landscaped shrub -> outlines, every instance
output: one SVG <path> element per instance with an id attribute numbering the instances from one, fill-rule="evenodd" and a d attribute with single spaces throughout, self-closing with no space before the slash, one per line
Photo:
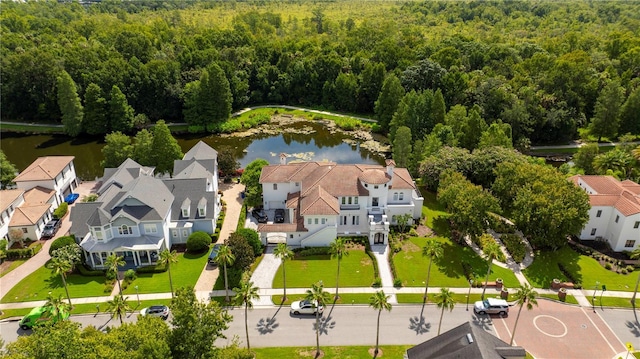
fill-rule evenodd
<path id="1" fill-rule="evenodd" d="M 137 277 L 136 271 L 132 269 L 128 269 L 130 270 L 125 271 L 124 278 L 127 280 L 132 281 L 136 279 Z"/>
<path id="2" fill-rule="evenodd" d="M 398 288 L 402 287 L 402 280 L 399 278 L 395 278 L 397 279 L 394 279 L 393 286 L 397 288 Z"/>
<path id="3" fill-rule="evenodd" d="M 630 273 L 633 272 L 635 270 L 634 266 L 630 265 L 626 266 L 625 268 L 629 274 Z"/>
<path id="4" fill-rule="evenodd" d="M 503 234 L 500 238 L 513 258 L 516 263 L 521 263 L 525 256 L 526 251 L 526 247 L 519 236 L 515 234 Z"/>
<path id="5" fill-rule="evenodd" d="M 106 279 L 109 280 L 115 280 L 116 278 L 117 272 L 113 271 L 106 271 L 105 274 Z"/>
<path id="6" fill-rule="evenodd" d="M 382 286 L 381 278 L 377 277 L 379 278 L 375 278 L 372 284 L 372 287 L 377 288 L 378 288 Z"/>
<path id="7" fill-rule="evenodd" d="M 54 210 L 53 215 L 55 218 L 59 219 L 63 218 L 66 214 L 68 210 L 68 205 L 66 202 L 62 202 L 56 210 Z"/>
<path id="8" fill-rule="evenodd" d="M 11 249 L 6 251 L 6 256 L 7 260 L 14 260 L 18 259 L 29 258 L 33 256 L 33 252 L 31 248 L 24 248 L 22 249 Z"/>
<path id="9" fill-rule="evenodd" d="M 393 256 L 396 254 L 392 251 L 389 251 L 387 257 L 388 255 L 387 261 L 389 265 L 390 270 L 393 278 L 397 278 L 397 275 L 395 265 L 393 260 Z"/>
<path id="10" fill-rule="evenodd" d="M 251 245 L 247 241 L 244 237 L 239 234 L 234 232 L 230 236 L 224 243 L 229 246 L 231 251 L 235 257 L 235 261 L 232 266 L 242 271 L 248 270 L 255 259 L 255 254 Z"/>
<path id="11" fill-rule="evenodd" d="M 149 266 L 138 267 L 136 270 L 137 274 L 144 273 L 162 273 L 167 271 L 167 266 L 165 265 L 151 265 Z"/>
<path id="12" fill-rule="evenodd" d="M 307 248 L 303 248 L 295 249 L 296 255 L 300 257 L 312 256 L 317 255 L 329 255 L 329 253 L 330 247 L 311 247 Z"/>
<path id="13" fill-rule="evenodd" d="M 240 213 L 236 230 L 238 230 L 242 228 L 244 228 L 245 225 L 247 212 L 247 208 L 246 203 L 243 203 Z"/>
<path id="14" fill-rule="evenodd" d="M 582 284 L 580 280 L 578 280 L 578 277 L 571 272 L 565 267 L 563 263 L 559 262 L 558 265 L 560 271 L 574 284 L 574 288 L 576 289 L 580 289 L 582 288 Z"/>
<path id="15" fill-rule="evenodd" d="M 210 235 L 205 232 L 198 231 L 193 233 L 188 237 L 186 245 L 188 252 L 199 253 L 208 250 L 212 240 Z"/>
<path id="16" fill-rule="evenodd" d="M 605 264 L 605 269 L 610 270 L 612 269 L 612 264 L 608 262 Z"/>
<path id="17" fill-rule="evenodd" d="M 245 238 L 249 244 L 253 249 L 256 256 L 263 252 L 263 246 L 260 240 L 259 234 L 255 230 L 248 228 L 242 228 L 234 232 Z"/>
<path id="18" fill-rule="evenodd" d="M 53 241 L 49 249 L 49 255 L 51 256 L 53 252 L 54 251 L 58 249 L 66 246 L 71 245 L 76 243 L 74 237 L 72 236 L 64 236 L 58 238 Z"/>
<path id="19" fill-rule="evenodd" d="M 43 246 L 41 242 L 35 242 L 28 247 L 32 250 L 32 255 L 34 255 L 38 253 L 42 248 Z"/>
<path id="20" fill-rule="evenodd" d="M 626 274 L 624 275 L 628 274 L 627 270 L 623 268 L 623 269 L 620 270 L 621 275 L 622 274 Z"/>

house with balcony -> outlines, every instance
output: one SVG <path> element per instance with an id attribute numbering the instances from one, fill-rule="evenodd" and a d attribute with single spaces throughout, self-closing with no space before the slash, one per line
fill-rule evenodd
<path id="1" fill-rule="evenodd" d="M 123 257 L 129 268 L 156 264 L 160 252 L 177 244 L 184 244 L 192 233 L 198 231 L 213 233 L 221 209 L 217 173 L 217 152 L 204 143 L 199 141 L 181 160 L 174 161 L 173 177 L 154 177 L 154 168 L 143 166 L 130 159 L 125 160 L 118 168 L 107 168 L 98 192 L 99 197 L 95 202 L 77 203 L 71 214 L 71 232 L 77 239 L 85 254 L 87 264 L 93 268 L 100 269 L 104 268 L 106 258 L 113 253 Z"/>
<path id="2" fill-rule="evenodd" d="M 285 223 L 273 223 L 273 221 L 257 225 L 263 244 L 284 242 L 292 246 L 328 246 L 335 238 L 343 236 L 367 236 L 371 245 L 388 243 L 390 225 L 396 225 L 401 217 L 406 215 L 410 223 L 421 218 L 421 209 L 424 200 L 406 168 L 395 168 L 395 162 L 387 159 L 386 166 L 363 164 L 337 164 L 333 162 L 306 162 L 286 163 L 286 156 L 280 155 L 280 165 L 271 165 L 263 167 L 260 180 L 263 192 L 263 206 L 267 212 L 276 209 L 285 209 Z"/>
<path id="3" fill-rule="evenodd" d="M 589 194 L 591 208 L 589 212 L 589 220 L 582 230 L 579 236 L 581 240 L 600 240 L 608 242 L 614 251 L 632 251 L 640 246 L 640 185 L 630 180 L 620 181 L 611 176 L 581 175 L 571 176 L 570 180 Z"/>
<path id="4" fill-rule="evenodd" d="M 64 200 L 65 196 L 73 192 L 78 185 L 78 181 L 76 175 L 73 156 L 47 156 L 43 157 L 39 157 L 24 170 L 15 177 L 14 182 L 17 188 L 26 192 L 34 188 L 39 187 L 55 191 L 55 197 L 52 206 L 52 211 L 56 209 Z"/>

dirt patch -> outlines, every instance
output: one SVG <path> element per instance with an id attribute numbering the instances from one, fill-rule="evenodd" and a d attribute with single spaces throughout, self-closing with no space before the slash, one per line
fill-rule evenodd
<path id="1" fill-rule="evenodd" d="M 315 350 L 303 351 L 299 351 L 298 354 L 301 357 L 318 358 L 322 358 L 324 357 L 324 353 L 321 349 L 317 356 L 316 355 L 316 350 L 314 349 Z"/>
<path id="2" fill-rule="evenodd" d="M 420 224 L 416 229 L 416 231 L 420 237 L 429 237 L 434 235 L 434 233 L 432 229 L 422 224 Z"/>
<path id="3" fill-rule="evenodd" d="M 370 266 L 372 263 L 371 259 L 367 257 L 363 257 L 365 258 L 362 258 L 360 264 L 364 267 Z"/>
<path id="4" fill-rule="evenodd" d="M 406 240 L 402 242 L 402 250 L 407 253 L 416 252 L 420 252 L 421 250 L 421 248 L 412 242 L 408 240 Z"/>
<path id="5" fill-rule="evenodd" d="M 378 349 L 377 356 L 375 352 L 375 348 L 369 348 L 368 352 L 371 357 L 376 358 L 382 357 L 383 356 L 383 352 L 382 349 Z"/>

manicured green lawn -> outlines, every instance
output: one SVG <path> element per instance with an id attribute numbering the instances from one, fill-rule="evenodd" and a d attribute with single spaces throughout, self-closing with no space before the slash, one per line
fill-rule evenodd
<path id="1" fill-rule="evenodd" d="M 208 251 L 199 254 L 179 253 L 177 257 L 178 262 L 171 265 L 171 273 L 174 291 L 181 287 L 191 286 L 195 285 L 207 261 L 208 255 Z M 136 292 L 135 286 L 138 286 L 138 293 L 166 293 L 170 292 L 170 288 L 168 271 L 161 273 L 142 273 L 131 283 L 127 289 L 123 290 L 124 294 L 135 296 Z"/>
<path id="2" fill-rule="evenodd" d="M 370 299 L 373 294 L 361 293 L 344 293 L 346 294 L 339 293 L 340 299 L 335 302 L 335 304 L 347 304 L 345 305 L 354 304 L 370 304 Z M 276 295 L 272 296 L 272 300 L 275 305 L 283 304 L 288 306 L 294 301 L 303 300 L 305 297 L 305 295 L 299 294 L 293 295 L 288 293 L 287 300 L 282 304 L 282 295 Z M 327 290 L 331 295 L 332 300 L 329 304 L 328 302 L 327 305 L 333 304 L 333 300 L 335 292 L 335 288 L 332 290 L 327 288 Z"/>
<path id="3" fill-rule="evenodd" d="M 256 358 L 312 358 L 316 347 L 277 347 L 275 348 L 252 348 L 252 351 L 256 353 Z M 324 353 L 324 358 L 359 359 L 368 359 L 372 358 L 368 351 L 376 346 L 372 345 L 370 346 L 358 346 L 336 347 L 325 347 L 321 346 L 321 349 Z M 413 345 L 406 345 L 402 346 L 381 346 L 379 347 L 382 352 L 382 358 L 402 358 L 405 353 Z M 375 338 L 372 338 L 372 342 L 375 343 Z"/>
<path id="4" fill-rule="evenodd" d="M 444 206 L 439 203 L 435 193 L 428 191 L 422 187 L 421 192 L 423 195 L 424 201 L 422 209 L 422 214 L 425 219 L 425 225 L 434 230 L 438 235 L 445 236 L 449 236 L 449 225 L 446 219 L 448 215 L 445 211 Z"/>
<path id="5" fill-rule="evenodd" d="M 631 298 L 613 297 L 609 297 L 603 296 L 601 304 L 601 297 L 598 295 L 596 295 L 595 306 L 611 307 L 632 308 L 631 302 Z M 640 301 L 637 297 L 636 302 L 636 309 L 639 304 L 640 306 Z M 591 296 L 587 298 L 590 302 L 592 297 Z"/>
<path id="6" fill-rule="evenodd" d="M 399 303 L 410 303 L 414 304 L 418 303 L 422 303 L 423 299 L 423 294 L 397 294 L 396 297 Z M 465 294 L 454 293 L 453 298 L 458 306 L 462 305 L 466 305 L 467 301 L 467 295 Z M 430 287 L 428 297 L 428 303 L 432 304 L 436 302 L 436 295 L 439 291 L 437 292 Z M 475 301 L 481 300 L 481 294 L 472 293 L 469 298 L 469 305 L 472 306 Z M 498 296 L 499 292 L 493 292 L 491 288 L 487 288 L 487 293 L 484 297 L 493 297 Z"/>
<path id="7" fill-rule="evenodd" d="M 578 304 L 578 302 L 575 298 L 574 296 L 567 294 L 567 295 L 564 302 L 566 303 L 573 304 Z M 539 294 L 539 297 L 543 298 L 547 298 L 555 300 L 559 300 L 557 294 Z"/>
<path id="8" fill-rule="evenodd" d="M 337 264 L 337 259 L 332 258 L 328 255 L 317 255 L 297 258 L 286 262 L 286 283 L 288 288 L 306 288 L 319 281 L 322 280 L 326 290 L 330 291 L 336 286 Z M 367 287 L 374 283 L 374 276 L 373 264 L 371 258 L 362 250 L 349 250 L 349 255 L 342 258 L 340 266 L 340 274 L 339 283 L 340 287 Z M 280 266 L 275 276 L 273 283 L 273 288 L 283 288 L 283 281 L 282 266 Z"/>
<path id="9" fill-rule="evenodd" d="M 550 288 L 552 279 L 557 278 L 563 281 L 569 281 L 560 270 L 558 266 L 560 262 L 580 280 L 584 289 L 593 289 L 597 280 L 599 283 L 599 288 L 604 284 L 608 290 L 623 291 L 633 291 L 637 279 L 638 271 L 625 275 L 616 273 L 603 267 L 593 258 L 579 254 L 567 246 L 557 251 L 549 251 L 537 253 L 533 262 L 528 268 L 523 271 L 532 285 L 539 288 Z"/>
<path id="10" fill-rule="evenodd" d="M 435 238 L 443 244 L 443 257 L 434 260 L 431 268 L 430 281 L 429 285 L 435 287 L 468 287 L 468 283 L 465 277 L 461 263 L 468 263 L 479 281 L 484 281 L 488 267 L 487 262 L 476 254 L 471 248 L 453 243 L 449 239 L 441 237 Z M 427 238 L 413 237 L 403 242 L 403 250 L 395 255 L 393 259 L 397 275 L 403 281 L 403 286 L 418 287 L 425 285 L 429 261 L 427 257 L 422 256 L 422 248 L 426 242 Z M 512 271 L 493 264 L 489 280 L 493 281 L 497 278 L 502 278 L 506 287 L 511 288 L 519 287 L 519 283 Z"/>
<path id="11" fill-rule="evenodd" d="M 54 296 L 61 295 L 66 296 L 63 284 L 60 275 L 54 274 L 52 270 L 47 268 L 47 264 L 34 272 L 22 280 L 5 295 L 0 302 L 4 303 L 42 300 L 46 300 L 50 291 Z M 83 276 L 75 273 L 67 276 L 67 281 L 69 293 L 72 298 L 103 296 L 105 277 L 97 276 Z"/>
<path id="12" fill-rule="evenodd" d="M 26 262 L 27 259 L 19 259 L 11 261 L 11 262 L 6 269 L 0 272 L 0 277 L 2 277 L 18 267 L 25 262 Z"/>

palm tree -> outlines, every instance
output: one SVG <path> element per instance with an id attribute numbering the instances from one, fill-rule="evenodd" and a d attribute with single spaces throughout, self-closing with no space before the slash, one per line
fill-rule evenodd
<path id="1" fill-rule="evenodd" d="M 374 353 L 374 357 L 378 357 L 377 356 L 379 349 L 379 328 L 381 312 L 383 309 L 390 312 L 392 308 L 392 304 L 388 302 L 389 296 L 385 295 L 384 291 L 376 291 L 376 293 L 370 297 L 370 306 L 377 310 L 378 310 L 377 324 L 376 341 L 376 345 Z"/>
<path id="2" fill-rule="evenodd" d="M 233 289 L 235 293 L 234 302 L 239 305 L 244 304 L 245 306 L 245 327 L 247 343 L 247 348 L 250 352 L 250 346 L 248 330 L 248 309 L 253 308 L 252 300 L 261 298 L 258 293 L 259 288 L 253 286 L 253 282 L 247 281 L 242 281 L 240 284 L 240 288 L 235 288 Z"/>
<path id="3" fill-rule="evenodd" d="M 108 306 L 107 312 L 112 313 L 112 318 L 118 317 L 122 326 L 123 323 L 122 314 L 126 315 L 127 311 L 132 310 L 127 302 L 128 297 L 124 297 L 121 295 L 117 295 L 112 300 L 107 302 Z"/>
<path id="4" fill-rule="evenodd" d="M 223 265 L 224 272 L 225 292 L 225 298 L 226 302 L 229 302 L 228 283 L 227 270 L 227 266 L 233 264 L 235 260 L 235 255 L 231 252 L 231 248 L 227 245 L 223 245 L 219 248 L 217 256 L 215 259 L 216 263 Z"/>
<path id="5" fill-rule="evenodd" d="M 442 309 L 439 324 L 438 331 L 438 335 L 440 335 L 441 326 L 444 312 L 445 309 L 452 311 L 455 305 L 455 302 L 453 298 L 453 293 L 447 288 L 440 288 L 441 292 L 436 295 L 436 301 L 437 307 Z"/>
<path id="6" fill-rule="evenodd" d="M 482 300 L 484 300 L 485 293 L 491 271 L 492 265 L 493 260 L 499 256 L 501 249 L 499 245 L 494 241 L 492 241 L 486 245 L 483 249 L 485 257 L 488 263 L 488 269 L 481 297 Z"/>
<path id="7" fill-rule="evenodd" d="M 437 259 L 442 256 L 443 252 L 442 244 L 433 238 L 429 238 L 425 244 L 422 251 L 422 255 L 429 258 L 429 262 L 425 291 L 423 298 L 423 304 L 426 303 L 428 293 L 430 274 L 431 266 L 434 258 Z"/>
<path id="8" fill-rule="evenodd" d="M 282 302 L 287 301 L 286 290 L 286 277 L 285 264 L 286 260 L 293 258 L 294 252 L 284 243 L 279 243 L 275 249 L 274 252 L 275 257 L 281 259 L 283 272 L 283 286 L 284 290 Z"/>
<path id="9" fill-rule="evenodd" d="M 57 257 L 53 257 L 51 263 L 52 268 L 55 274 L 59 274 L 61 276 L 67 297 L 70 306 L 72 306 L 66 280 L 66 273 L 70 271 L 73 267 L 73 265 L 70 261 Z"/>
<path id="10" fill-rule="evenodd" d="M 339 299 L 338 289 L 339 285 L 340 264 L 343 256 L 348 256 L 349 252 L 347 250 L 346 246 L 346 242 L 344 238 L 336 238 L 331 244 L 329 252 L 330 252 L 332 258 L 337 258 L 338 260 L 337 275 L 335 300 Z"/>
<path id="11" fill-rule="evenodd" d="M 124 266 L 126 263 L 122 257 L 115 254 L 112 254 L 107 257 L 105 261 L 105 265 L 107 268 L 107 272 L 111 272 L 115 273 L 119 291 L 120 296 L 122 296 L 122 291 L 120 283 L 118 276 L 118 269 L 120 266 Z"/>
<path id="12" fill-rule="evenodd" d="M 173 299 L 173 294 L 174 292 L 172 282 L 172 278 L 170 269 L 172 263 L 177 263 L 177 253 L 175 250 L 170 252 L 169 249 L 164 249 L 164 250 L 160 252 L 158 263 L 162 265 L 166 265 L 168 272 L 170 286 L 171 294 L 171 295 Z"/>
<path id="13" fill-rule="evenodd" d="M 307 289 L 305 299 L 313 302 L 317 305 L 318 309 L 316 311 L 316 340 L 317 344 L 316 357 L 320 356 L 319 337 L 320 328 L 319 319 L 319 308 L 323 307 L 325 304 L 331 300 L 331 296 L 328 292 L 324 291 L 323 283 L 321 281 L 316 284 L 313 284 L 311 289 Z"/>
<path id="14" fill-rule="evenodd" d="M 635 308 L 635 302 L 639 284 L 640 284 L 640 272 L 639 272 L 634 291 L 634 293 L 631 299 L 631 303 L 634 308 Z M 630 258 L 635 259 L 639 259 L 640 257 L 640 248 L 637 248 L 632 251 Z M 640 145 L 637 150 L 640 154 Z"/>
<path id="15" fill-rule="evenodd" d="M 65 303 L 63 299 L 62 300 L 62 295 L 58 295 L 58 297 L 54 297 L 50 291 L 46 302 L 44 305 L 46 309 L 47 316 L 50 318 L 58 317 L 58 319 L 62 318 L 62 314 L 69 311 L 71 306 L 70 304 Z"/>
<path id="16" fill-rule="evenodd" d="M 516 330 L 519 318 L 523 307 L 526 302 L 527 306 L 527 310 L 533 309 L 533 305 L 537 306 L 537 302 L 536 298 L 538 294 L 529 284 L 525 283 L 518 290 L 515 294 L 516 302 L 520 306 L 512 334 L 512 337 L 510 342 L 510 346 L 513 345 Z"/>

